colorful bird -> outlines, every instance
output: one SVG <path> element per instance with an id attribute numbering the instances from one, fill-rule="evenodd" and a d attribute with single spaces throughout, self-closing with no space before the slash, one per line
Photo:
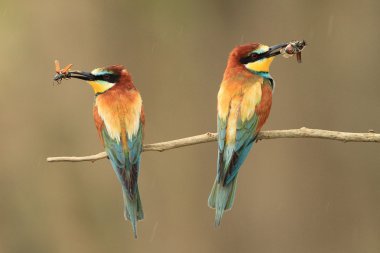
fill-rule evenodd
<path id="1" fill-rule="evenodd" d="M 92 72 L 70 71 L 64 75 L 69 78 L 75 78 L 85 80 L 91 85 L 95 93 L 95 101 L 93 109 L 93 114 L 96 126 L 99 136 L 118 179 L 121 183 L 124 202 L 124 217 L 131 222 L 135 238 L 137 238 L 137 221 L 144 219 L 143 210 L 138 188 L 138 178 L 140 166 L 140 161 L 142 149 L 143 130 L 145 121 L 141 95 L 134 85 L 131 76 L 123 66 L 119 65 L 114 65 L 104 68 L 95 68 Z"/>
<path id="2" fill-rule="evenodd" d="M 215 221 L 215 225 L 219 227 L 224 211 L 232 209 L 237 185 L 237 175 L 240 168 L 256 140 L 258 133 L 266 121 L 269 115 L 272 102 L 272 93 L 274 89 L 274 81 L 269 73 L 270 66 L 275 56 L 281 54 L 281 50 L 285 48 L 289 43 L 282 44 L 271 47 L 257 43 L 252 43 L 235 47 L 230 54 L 222 82 L 218 94 L 217 111 L 218 151 L 217 175 L 208 200 L 209 207 L 216 209 Z"/>

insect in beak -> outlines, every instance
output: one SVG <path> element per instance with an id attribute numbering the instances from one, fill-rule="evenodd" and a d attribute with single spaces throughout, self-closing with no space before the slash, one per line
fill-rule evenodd
<path id="1" fill-rule="evenodd" d="M 287 46 L 282 49 L 281 50 L 281 54 L 286 58 L 288 58 L 294 55 L 296 55 L 297 61 L 299 63 L 303 62 L 302 61 L 301 53 L 305 46 L 307 45 L 305 40 L 301 40 L 303 41 L 294 41 L 290 42 Z"/>
<path id="2" fill-rule="evenodd" d="M 55 81 L 59 84 L 61 83 L 62 79 L 66 79 L 70 78 L 70 72 L 69 72 L 73 64 L 69 64 L 61 70 L 59 62 L 58 60 L 55 60 L 55 70 L 56 74 L 53 79 Z"/>

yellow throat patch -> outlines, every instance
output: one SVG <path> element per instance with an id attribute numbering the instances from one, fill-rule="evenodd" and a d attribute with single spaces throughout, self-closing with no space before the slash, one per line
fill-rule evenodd
<path id="1" fill-rule="evenodd" d="M 88 82 L 92 87 L 95 93 L 102 93 L 109 89 L 115 85 L 114 83 L 110 83 L 103 81 L 88 81 Z"/>
<path id="2" fill-rule="evenodd" d="M 274 57 L 269 57 L 271 58 L 264 58 L 260 60 L 253 62 L 245 64 L 245 67 L 250 70 L 252 71 L 259 72 L 269 72 L 270 66 L 272 62 L 274 59 Z M 260 45 L 255 51 L 255 52 L 262 53 L 267 52 L 269 49 L 269 47 L 265 45 Z"/>
<path id="3" fill-rule="evenodd" d="M 270 66 L 272 62 L 274 59 L 274 57 L 269 57 L 271 58 L 266 58 L 253 62 L 246 64 L 245 65 L 246 68 L 252 71 L 259 72 L 269 72 Z"/>

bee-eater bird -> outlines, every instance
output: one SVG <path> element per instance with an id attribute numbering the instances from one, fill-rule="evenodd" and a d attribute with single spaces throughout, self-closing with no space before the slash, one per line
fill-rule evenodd
<path id="1" fill-rule="evenodd" d="M 91 85 L 95 93 L 95 101 L 93 109 L 93 115 L 98 133 L 116 175 L 121 184 L 124 202 L 124 217 L 131 222 L 135 238 L 137 238 L 137 221 L 143 219 L 143 211 L 138 188 L 138 179 L 142 147 L 143 131 L 145 120 L 141 97 L 132 80 L 131 76 L 123 66 L 119 65 L 115 65 L 104 68 L 99 68 L 95 69 L 91 72 L 69 71 L 69 77 L 85 80 Z"/>
<path id="2" fill-rule="evenodd" d="M 268 118 L 272 102 L 272 94 L 274 87 L 274 82 L 269 72 L 270 66 L 275 56 L 280 54 L 280 50 L 286 47 L 289 43 L 286 43 L 271 47 L 257 43 L 252 43 L 235 47 L 230 54 L 218 95 L 217 112 L 218 150 L 217 173 L 215 181 L 208 200 L 209 207 L 216 209 L 215 222 L 216 227 L 220 224 L 224 211 L 231 209 L 233 205 L 237 184 L 237 174 L 242 164 L 246 158 L 256 139 L 260 130 Z"/>

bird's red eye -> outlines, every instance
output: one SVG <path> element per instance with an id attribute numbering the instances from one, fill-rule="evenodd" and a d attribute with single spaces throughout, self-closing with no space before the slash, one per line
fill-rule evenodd
<path id="1" fill-rule="evenodd" d="M 104 75 L 103 76 L 103 80 L 107 80 L 106 81 L 110 80 L 111 76 L 108 74 Z"/>

